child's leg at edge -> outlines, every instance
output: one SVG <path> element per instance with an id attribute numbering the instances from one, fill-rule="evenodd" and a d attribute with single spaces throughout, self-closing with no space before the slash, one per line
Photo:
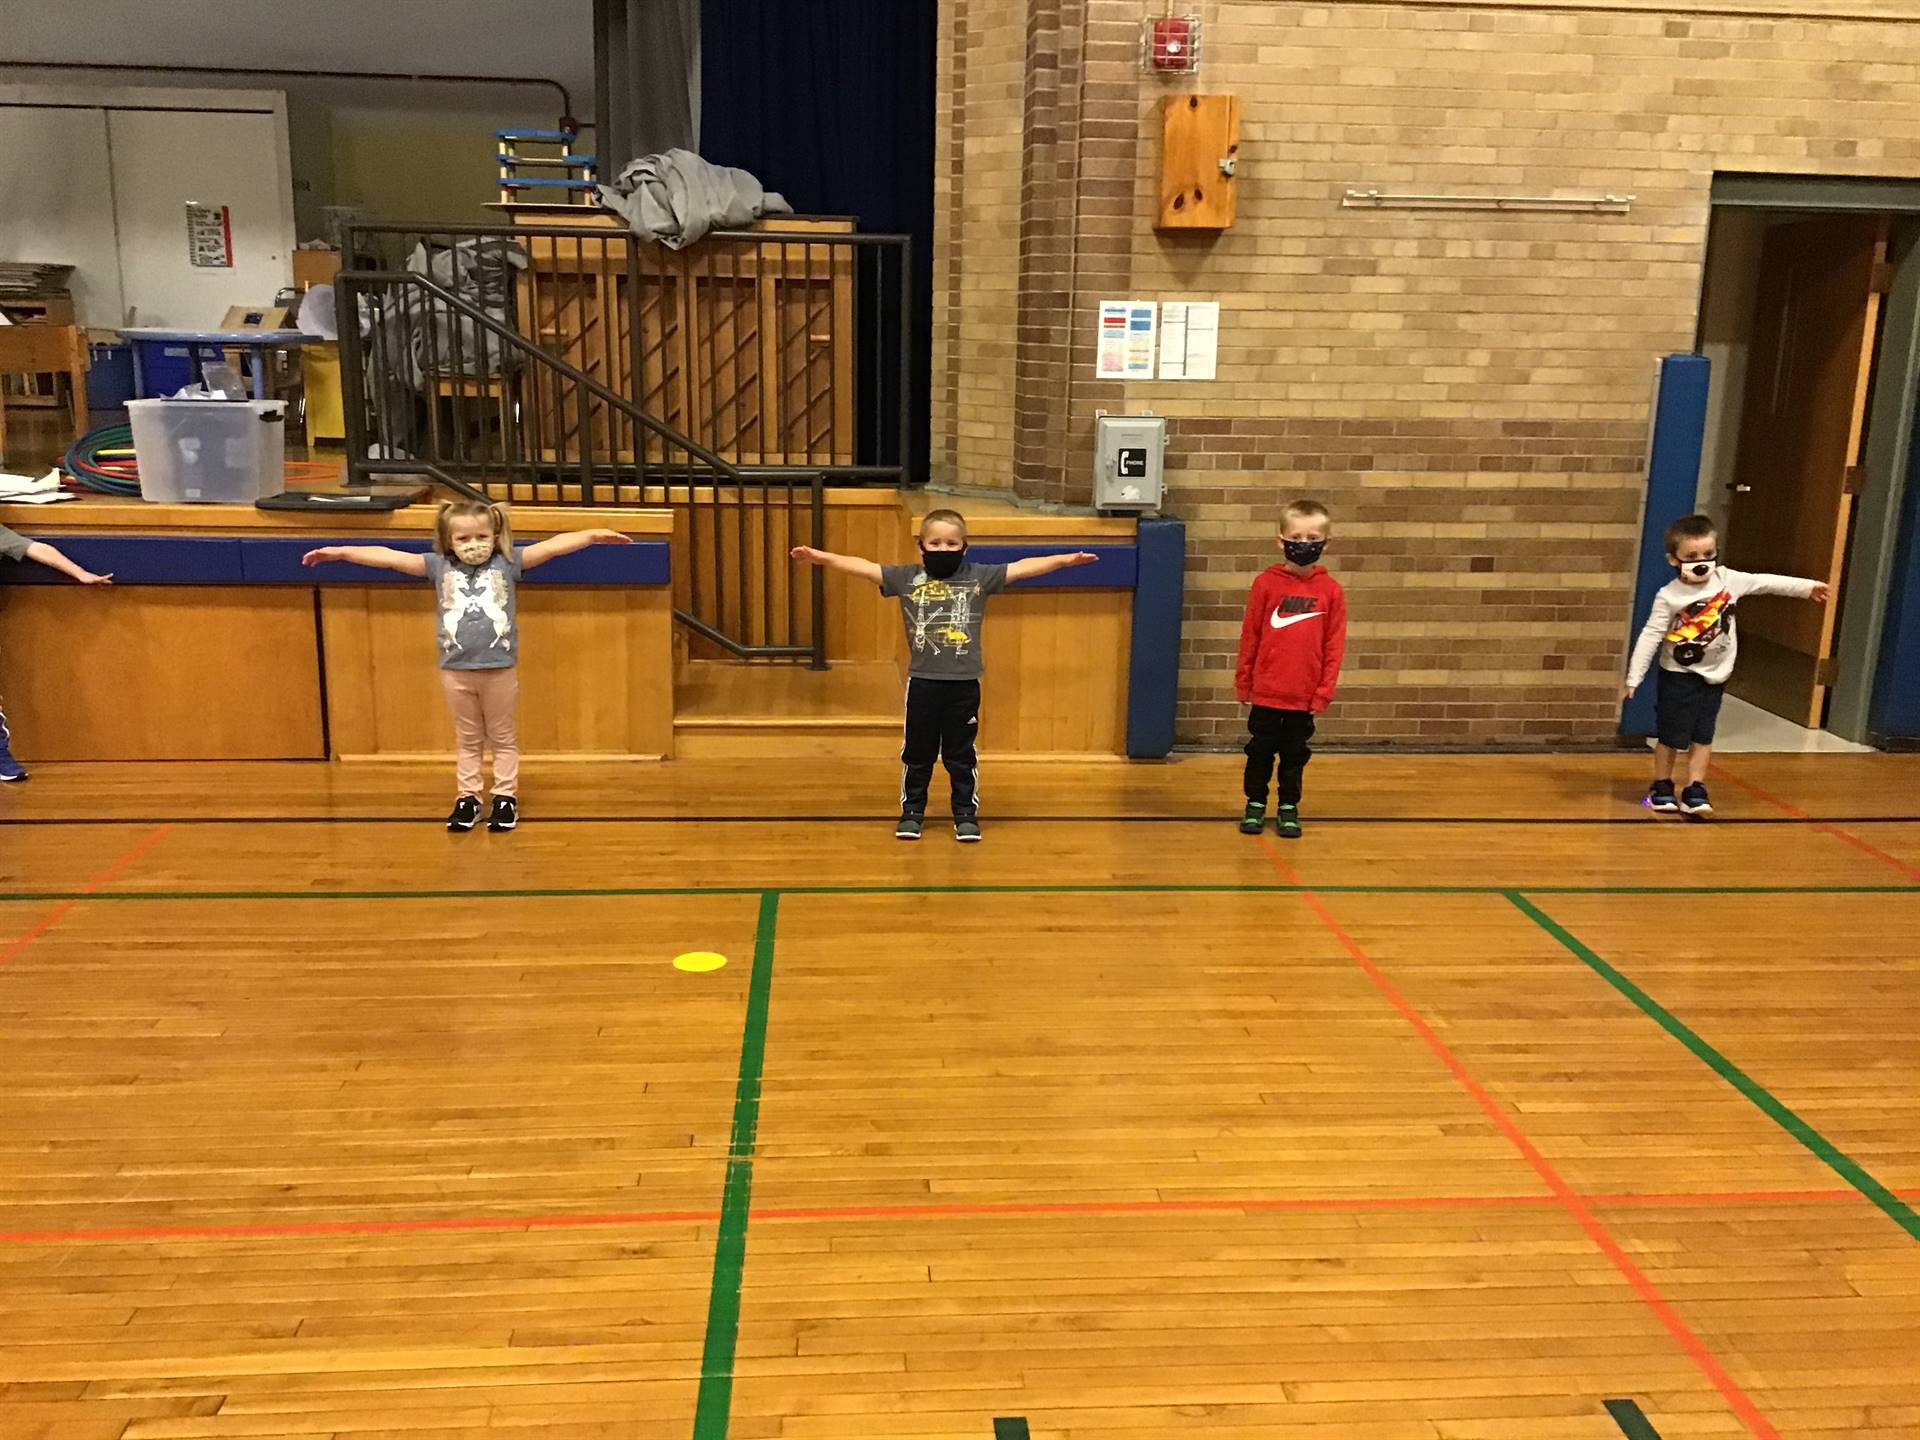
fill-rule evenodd
<path id="1" fill-rule="evenodd" d="M 493 793 L 495 797 L 517 798 L 519 755 L 517 736 L 517 707 L 519 688 L 517 667 L 473 673 L 486 676 L 480 686 L 484 702 L 486 735 L 492 753 Z"/>
<path id="2" fill-rule="evenodd" d="M 444 691 L 453 720 L 457 747 L 456 770 L 458 794 L 478 797 L 482 792 L 483 781 L 482 758 L 486 729 L 484 704 L 479 689 L 472 678 L 476 672 L 444 669 L 441 673 Z"/>
<path id="3" fill-rule="evenodd" d="M 901 803 L 903 813 L 924 815 L 927 807 L 932 773 L 940 752 L 941 716 L 933 686 L 910 678 L 906 698 L 902 755 L 903 779 Z"/>
<path id="4" fill-rule="evenodd" d="M 1713 749 L 1711 743 L 1695 743 L 1688 752 L 1688 760 L 1687 771 L 1689 784 L 1704 783 L 1709 770 Z"/>
<path id="5" fill-rule="evenodd" d="M 1653 777 L 1655 781 L 1671 781 L 1679 752 L 1657 740 L 1653 750 L 1654 762 Z"/>
<path id="6" fill-rule="evenodd" d="M 1248 717 L 1249 737 L 1244 748 L 1246 763 L 1243 773 L 1243 791 L 1248 802 L 1265 807 L 1269 791 L 1281 745 L 1280 731 L 1274 721 L 1279 713 L 1259 706 L 1252 706 Z"/>
<path id="7" fill-rule="evenodd" d="M 1276 802 L 1281 807 L 1298 807 L 1303 791 L 1303 773 L 1312 755 L 1310 742 L 1315 730 L 1315 720 L 1309 712 L 1291 712 L 1286 715 L 1280 738 L 1276 787 Z"/>

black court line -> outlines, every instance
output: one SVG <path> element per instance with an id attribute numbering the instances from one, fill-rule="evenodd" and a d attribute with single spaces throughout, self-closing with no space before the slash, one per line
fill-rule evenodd
<path id="1" fill-rule="evenodd" d="M 1605 1408 L 1618 1425 L 1628 1440 L 1662 1440 L 1659 1434 L 1636 1403 L 1630 1399 L 1611 1399 L 1604 1402 Z"/>
<path id="2" fill-rule="evenodd" d="M 197 815 L 190 816 L 0 817 L 0 827 L 78 827 L 112 825 L 155 825 L 196 826 L 405 825 L 439 829 L 444 819 L 437 813 L 299 816 Z M 898 812 L 867 814 L 604 815 L 523 815 L 522 824 L 632 825 L 833 824 L 892 825 Z M 1643 813 L 1593 817 L 1491 816 L 1303 815 L 1309 825 L 1581 827 L 1636 826 L 1662 823 Z M 1237 825 L 1239 816 L 1215 812 L 1191 815 L 983 814 L 992 824 L 1067 823 L 1114 825 L 1160 824 Z M 1793 815 L 1717 816 L 1707 823 L 1717 828 L 1730 826 L 1899 825 L 1920 824 L 1920 815 L 1797 816 Z"/>
<path id="3" fill-rule="evenodd" d="M 1030 1440 L 1030 1433 L 1027 1421 L 1021 1417 L 998 1417 L 993 1420 L 994 1432 L 994 1440 Z"/>

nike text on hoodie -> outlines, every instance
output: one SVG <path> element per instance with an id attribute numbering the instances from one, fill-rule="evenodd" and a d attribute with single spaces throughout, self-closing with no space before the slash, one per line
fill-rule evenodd
<path id="1" fill-rule="evenodd" d="M 1739 601 L 1749 595 L 1780 595 L 1810 598 L 1816 582 L 1786 576 L 1743 572 L 1718 566 L 1703 583 L 1692 586 L 1676 578 L 1656 592 L 1649 617 L 1635 644 L 1627 676 L 1628 685 L 1637 689 L 1657 656 L 1663 669 L 1692 672 L 1710 684 L 1724 684 L 1733 671 L 1737 652 L 1735 610 Z M 1690 666 L 1676 660 L 1674 651 L 1683 644 L 1699 647 L 1699 659 Z"/>
<path id="2" fill-rule="evenodd" d="M 1343 589 L 1324 567 L 1316 565 L 1304 576 L 1297 576 L 1282 564 L 1264 570 L 1253 582 L 1242 627 L 1235 687 L 1241 702 L 1274 709 L 1320 712 L 1326 709 L 1334 693 L 1345 649 L 1346 613 Z"/>

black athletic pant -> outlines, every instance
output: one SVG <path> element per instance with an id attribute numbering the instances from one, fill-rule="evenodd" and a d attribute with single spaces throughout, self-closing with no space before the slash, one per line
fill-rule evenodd
<path id="1" fill-rule="evenodd" d="M 1269 781 L 1278 762 L 1277 799 L 1278 805 L 1298 805 L 1302 794 L 1303 771 L 1311 757 L 1310 741 L 1316 726 L 1310 711 L 1277 709 L 1254 705 L 1249 716 L 1250 737 L 1245 747 L 1244 789 L 1248 800 L 1266 803 Z"/>
<path id="2" fill-rule="evenodd" d="M 977 811 L 977 759 L 976 742 L 981 689 L 979 680 L 933 680 L 913 678 L 909 681 L 906 703 L 902 808 L 905 813 L 925 814 L 935 760 L 943 760 L 951 780 L 953 813 L 956 818 L 971 816 Z"/>

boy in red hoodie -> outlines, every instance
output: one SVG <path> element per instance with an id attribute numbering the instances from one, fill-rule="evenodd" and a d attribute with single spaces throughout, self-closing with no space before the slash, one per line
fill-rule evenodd
<path id="1" fill-rule="evenodd" d="M 1238 699 L 1251 706 L 1244 783 L 1247 805 L 1239 830 L 1257 836 L 1264 826 L 1269 782 L 1278 760 L 1277 833 L 1289 839 L 1302 835 L 1298 809 L 1316 716 L 1325 710 L 1333 695 L 1345 649 L 1346 609 L 1342 586 L 1318 563 L 1331 528 L 1326 508 L 1318 501 L 1302 499 L 1287 505 L 1278 544 L 1286 560 L 1263 571 L 1254 581 L 1243 620 L 1236 678 Z"/>

